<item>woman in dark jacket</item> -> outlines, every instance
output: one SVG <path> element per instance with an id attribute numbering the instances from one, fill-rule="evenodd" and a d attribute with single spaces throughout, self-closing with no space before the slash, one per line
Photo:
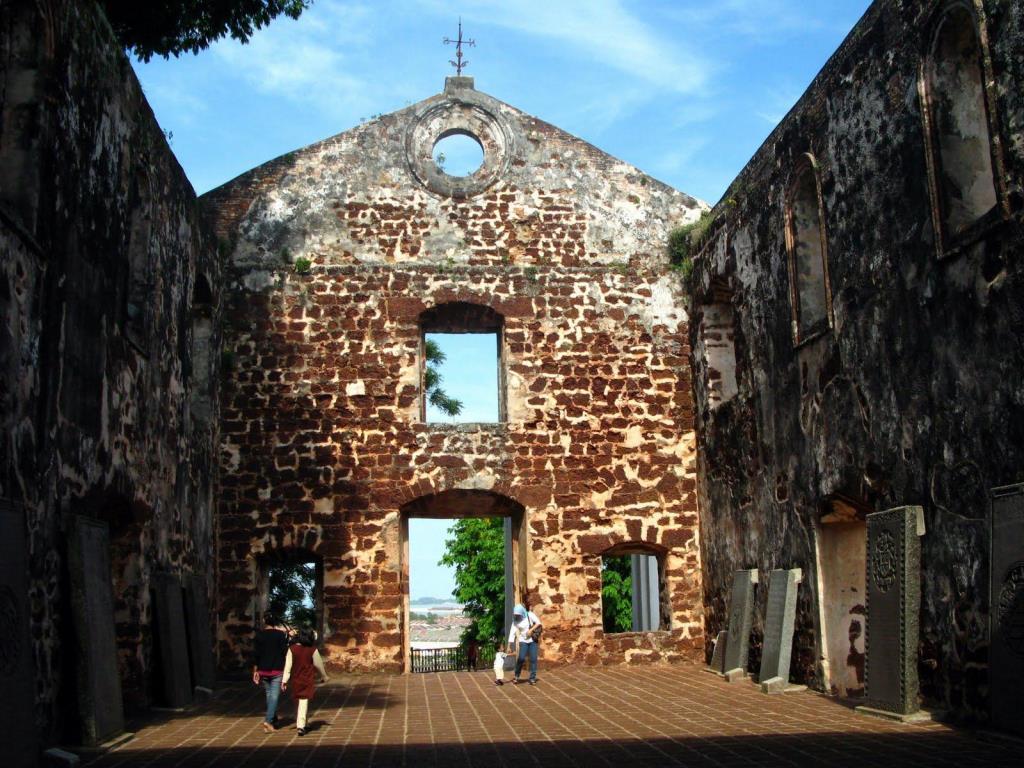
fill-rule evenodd
<path id="1" fill-rule="evenodd" d="M 266 696 L 266 714 L 262 727 L 264 731 L 269 733 L 275 730 L 276 713 L 288 647 L 288 635 L 286 629 L 280 625 L 278 619 L 271 614 L 265 614 L 264 619 L 265 628 L 257 633 L 254 642 L 253 684 L 263 684 Z"/>

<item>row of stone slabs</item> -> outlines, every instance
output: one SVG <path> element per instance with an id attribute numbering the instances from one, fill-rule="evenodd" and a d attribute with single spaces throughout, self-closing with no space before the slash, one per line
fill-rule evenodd
<path id="1" fill-rule="evenodd" d="M 922 507 L 906 506 L 867 515 L 867 596 L 865 625 L 865 705 L 858 710 L 907 718 L 919 712 L 919 687 L 917 657 L 919 636 L 921 536 L 926 532 Z M 1019 716 L 1019 692 L 1024 689 L 1024 483 L 992 490 L 991 524 L 990 633 L 989 691 L 992 725 L 1024 735 L 1024 722 Z M 802 578 L 801 569 L 771 571 L 759 681 L 764 693 L 780 693 L 790 689 L 789 674 L 797 595 Z M 732 587 L 728 629 L 718 634 L 710 668 L 731 681 L 746 677 L 757 570 L 737 570 Z"/>
<path id="2" fill-rule="evenodd" d="M 83 743 L 87 746 L 99 745 L 123 732 L 124 722 L 115 634 L 108 528 L 105 522 L 80 516 L 71 516 L 67 529 L 68 559 L 72 608 L 78 655 L 78 701 Z M 211 692 L 215 684 L 215 669 L 205 578 L 158 573 L 150 577 L 154 620 L 154 653 L 162 685 L 162 703 L 169 708 L 181 708 L 193 702 L 194 687 Z"/>
<path id="3" fill-rule="evenodd" d="M 69 516 L 66 534 L 74 638 L 61 651 L 75 654 L 77 699 L 82 743 L 87 747 L 100 745 L 123 733 L 125 726 L 116 641 L 107 523 L 79 516 Z M 35 679 L 29 616 L 28 550 L 24 508 L 0 499 L 0 691 L 0 720 L 5 726 L 5 768 L 21 768 L 35 764 L 38 746 L 33 707 L 24 703 L 35 701 Z M 178 709 L 193 701 L 193 685 L 212 691 L 216 678 L 206 587 L 203 578 L 156 575 L 151 580 L 154 601 L 156 653 L 164 686 L 164 704 Z"/>

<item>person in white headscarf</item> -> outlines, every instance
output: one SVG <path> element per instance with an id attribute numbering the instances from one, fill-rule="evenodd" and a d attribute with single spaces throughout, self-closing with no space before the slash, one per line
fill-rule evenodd
<path id="1" fill-rule="evenodd" d="M 518 641 L 518 653 L 515 666 L 513 684 L 519 684 L 523 666 L 528 656 L 530 663 L 529 685 L 535 685 L 537 681 L 537 674 L 539 643 L 539 636 L 542 629 L 542 625 L 538 618 L 532 611 L 528 611 L 522 604 L 516 604 L 513 610 L 513 620 L 508 639 L 509 651 L 512 652 L 514 644 Z"/>

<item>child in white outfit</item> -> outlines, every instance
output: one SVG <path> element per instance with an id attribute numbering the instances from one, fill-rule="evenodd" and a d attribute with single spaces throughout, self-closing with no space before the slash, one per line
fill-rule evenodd
<path id="1" fill-rule="evenodd" d="M 504 685 L 505 661 L 507 654 L 500 649 L 496 651 L 494 661 L 493 668 L 495 676 L 495 685 Z"/>

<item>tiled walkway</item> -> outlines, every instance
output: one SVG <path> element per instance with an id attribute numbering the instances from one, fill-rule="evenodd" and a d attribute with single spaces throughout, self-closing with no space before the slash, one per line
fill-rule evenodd
<path id="1" fill-rule="evenodd" d="M 262 694 L 252 685 L 227 686 L 216 699 L 181 715 L 167 715 L 137 727 L 136 738 L 90 763 L 90 768 L 122 766 L 260 766 L 396 766 L 451 768 L 467 766 L 581 766 L 588 768 L 635 766 L 922 766 L 1024 766 L 1024 744 L 931 723 L 908 725 L 863 716 L 828 698 L 808 692 L 765 697 L 751 684 L 730 685 L 694 667 L 563 669 L 544 673 L 538 686 L 494 686 L 489 672 L 336 678 L 318 691 L 311 714 L 312 732 L 300 739 L 293 728 L 293 704 L 283 698 L 285 726 L 270 736 L 259 729 Z"/>

